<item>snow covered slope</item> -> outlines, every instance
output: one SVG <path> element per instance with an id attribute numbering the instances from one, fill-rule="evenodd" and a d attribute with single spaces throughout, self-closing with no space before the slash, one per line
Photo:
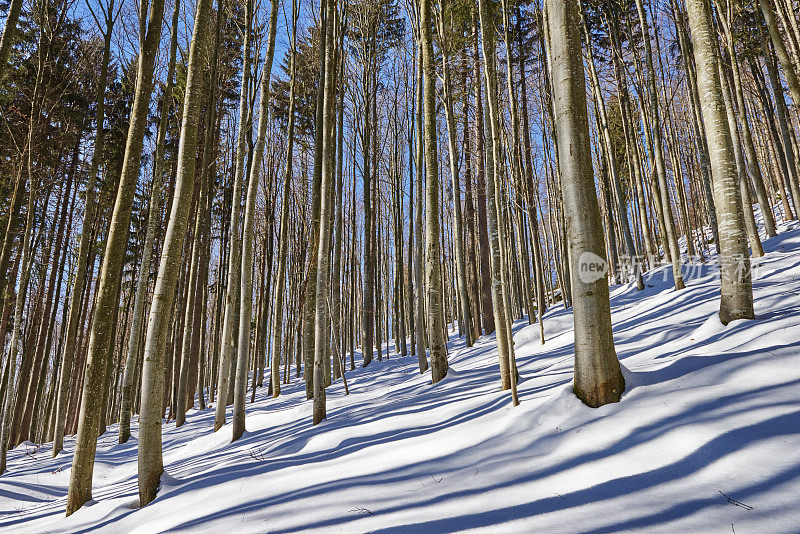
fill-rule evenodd
<path id="1" fill-rule="evenodd" d="M 247 409 L 247 434 L 231 446 L 229 425 L 212 434 L 213 410 L 191 411 L 183 428 L 164 426 L 165 475 L 158 498 L 144 509 L 136 509 L 136 427 L 129 444 L 117 445 L 115 425 L 99 441 L 92 503 L 65 520 L 64 513 L 73 441 L 68 438 L 64 452 L 51 460 L 49 446 L 22 445 L 9 454 L 9 473 L 0 477 L 0 532 L 207 532 L 224 533 L 326 531 L 335 532 L 447 532 L 489 529 L 493 532 L 796 532 L 800 531 L 800 228 L 786 229 L 782 234 L 764 243 L 767 252 L 754 281 L 757 320 L 721 325 L 716 317 L 719 284 L 710 266 L 702 266 L 687 277 L 687 290 L 671 291 L 671 272 L 664 268 L 649 273 L 645 292 L 626 285 L 611 288 L 616 351 L 626 369 L 627 389 L 620 403 L 591 410 L 571 395 L 572 359 L 571 315 L 556 305 L 545 315 L 546 345 L 540 345 L 537 326 L 514 326 L 522 405 L 511 409 L 509 392 L 500 392 L 494 337 L 485 337 L 469 350 L 454 336 L 450 342 L 451 374 L 435 387 L 417 372 L 415 359 L 395 357 L 349 373 L 351 395 L 345 397 L 340 381 L 329 389 L 328 421 L 311 427 L 311 406 L 297 380 L 275 401 L 262 388 Z"/>

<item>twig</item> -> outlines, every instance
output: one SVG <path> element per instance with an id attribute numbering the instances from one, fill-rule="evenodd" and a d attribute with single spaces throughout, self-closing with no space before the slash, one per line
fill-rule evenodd
<path id="1" fill-rule="evenodd" d="M 257 461 L 262 462 L 266 461 L 266 459 L 264 455 L 264 450 L 262 449 L 256 449 L 254 448 L 249 450 L 249 453 L 250 457 Z"/>
<path id="2" fill-rule="evenodd" d="M 746 510 L 752 510 L 755 508 L 752 506 L 748 505 L 736 500 L 731 498 L 725 494 L 721 491 L 718 490 L 721 495 L 723 495 L 728 502 L 735 506 L 741 507 L 742 508 Z"/>
<path id="3" fill-rule="evenodd" d="M 362 507 L 357 507 L 355 508 L 350 510 L 350 512 L 357 513 L 361 513 L 365 514 L 374 515 L 373 512 L 366 508 Z"/>

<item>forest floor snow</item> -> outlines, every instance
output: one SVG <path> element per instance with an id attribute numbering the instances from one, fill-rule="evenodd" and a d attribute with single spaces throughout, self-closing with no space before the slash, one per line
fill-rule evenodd
<path id="1" fill-rule="evenodd" d="M 687 272 L 687 289 L 676 293 L 666 266 L 648 273 L 644 292 L 631 285 L 611 287 L 614 338 L 628 385 L 620 403 L 588 409 L 572 394 L 573 338 L 571 313 L 556 304 L 544 316 L 546 344 L 540 345 L 538 326 L 520 320 L 514 325 L 521 405 L 512 409 L 509 391 L 500 391 L 495 337 L 485 335 L 470 349 L 450 330 L 449 357 L 452 372 L 438 385 L 430 385 L 430 374 L 420 375 L 415 358 L 395 355 L 364 368 L 348 373 L 350 396 L 345 396 L 340 380 L 328 389 L 328 419 L 314 428 L 302 383 L 295 378 L 278 399 L 268 398 L 265 387 L 257 391 L 255 404 L 247 404 L 246 434 L 232 445 L 230 424 L 213 434 L 213 408 L 189 411 L 184 427 L 163 426 L 165 475 L 156 501 L 137 509 L 137 425 L 128 444 L 118 445 L 115 424 L 99 439 L 94 475 L 94 501 L 68 518 L 63 517 L 75 438 L 67 438 L 64 451 L 52 460 L 50 445 L 23 444 L 9 453 L 9 471 L 0 478 L 0 532 L 301 532 L 456 532 L 491 528 L 493 532 L 754 532 L 787 533 L 800 531 L 800 228 L 794 225 L 763 244 L 767 252 L 754 274 L 756 320 L 721 324 L 718 318 L 719 282 L 712 264 L 699 265 Z"/>

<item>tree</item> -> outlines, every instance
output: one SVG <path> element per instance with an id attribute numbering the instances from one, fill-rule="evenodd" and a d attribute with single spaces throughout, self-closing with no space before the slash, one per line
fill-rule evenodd
<path id="1" fill-rule="evenodd" d="M 273 397 L 278 397 L 281 392 L 279 373 L 282 347 L 281 338 L 283 326 L 283 308 L 289 239 L 289 216 L 290 198 L 293 167 L 295 116 L 296 62 L 298 0 L 292 0 L 292 25 L 290 47 L 289 85 L 286 166 L 284 174 L 283 192 L 281 207 L 278 262 L 274 294 L 274 312 L 272 328 L 273 336 L 271 370 L 271 380 Z"/>
<path id="2" fill-rule="evenodd" d="M 94 223 L 95 213 L 95 184 L 101 159 L 103 155 L 103 127 L 105 119 L 105 104 L 114 16 L 113 12 L 114 2 L 110 1 L 106 12 L 106 28 L 103 34 L 103 49 L 96 94 L 96 102 L 95 117 L 96 129 L 94 149 L 86 187 L 86 206 L 83 219 L 72 291 L 69 300 L 69 311 L 67 316 L 66 339 L 62 356 L 61 372 L 59 377 L 58 390 L 56 397 L 55 430 L 52 453 L 54 458 L 63 448 L 63 440 L 69 388 L 75 354 L 75 346 L 81 311 L 81 299 L 86 281 L 87 264 L 91 242 L 90 230 Z"/>
<path id="3" fill-rule="evenodd" d="M 89 344 L 78 430 L 68 493 L 66 512 L 69 516 L 91 499 L 91 484 L 100 418 L 102 407 L 104 377 L 110 354 L 112 322 L 115 318 L 114 312 L 118 307 L 118 291 L 123 263 L 123 253 L 127 242 L 133 196 L 137 180 L 152 86 L 154 64 L 160 38 L 164 6 L 163 0 L 153 0 L 140 52 L 134 104 L 131 111 L 129 128 L 120 180 L 104 254 Z M 143 17 L 147 7 L 144 3 L 141 8 Z"/>
<path id="4" fill-rule="evenodd" d="M 164 144 L 172 98 L 173 81 L 176 59 L 178 26 L 180 10 L 180 0 L 175 0 L 172 19 L 170 38 L 170 47 L 166 86 L 164 91 L 155 152 L 156 169 L 153 174 L 147 228 L 139 268 L 129 340 L 123 379 L 119 431 L 119 443 L 126 443 L 130 435 L 131 406 L 135 379 L 138 373 L 135 367 L 139 356 L 139 352 L 142 323 L 146 310 L 147 286 L 149 278 L 157 223 L 159 219 L 160 201 L 165 171 L 164 152 Z"/>
<path id="5" fill-rule="evenodd" d="M 497 94 L 496 52 L 494 22 L 488 1 L 479 0 L 486 99 L 486 120 L 484 125 L 491 144 L 486 156 L 486 197 L 488 232 L 491 256 L 490 262 L 492 306 L 497 344 L 502 390 L 512 389 L 513 404 L 517 405 L 516 392 L 516 374 L 513 359 L 513 339 L 510 326 L 510 310 L 508 304 L 508 285 L 505 279 L 507 270 L 504 263 L 506 249 L 503 244 L 504 234 L 501 208 L 503 204 L 500 189 L 500 169 L 502 157 L 500 115 Z"/>
<path id="6" fill-rule="evenodd" d="M 18 367 L 16 363 L 19 340 L 22 334 L 22 318 L 32 265 L 32 245 L 36 207 L 35 183 L 31 183 L 31 189 L 28 194 L 26 221 L 24 232 L 22 238 L 22 248 L 20 265 L 22 274 L 14 306 L 14 322 L 10 344 L 5 383 L 5 391 L 3 396 L 0 417 L 0 474 L 5 473 L 7 448 L 9 440 L 11 414 L 12 410 L 15 375 Z M 25 377 L 20 376 L 20 381 Z"/>
<path id="7" fill-rule="evenodd" d="M 693 55 L 697 70 L 697 82 L 703 119 L 708 141 L 715 203 L 719 220 L 721 292 L 719 316 L 724 325 L 735 319 L 754 319 L 752 285 L 742 201 L 732 143 L 719 75 L 718 62 L 718 43 L 713 25 L 710 5 L 703 0 L 688 0 L 686 4 L 693 45 Z"/>
<path id="8" fill-rule="evenodd" d="M 425 190 L 426 194 L 425 227 L 426 259 L 425 276 L 427 295 L 428 338 L 430 351 L 432 382 L 437 383 L 445 377 L 448 369 L 443 324 L 443 302 L 441 290 L 442 282 L 441 267 L 439 183 L 436 117 L 436 98 L 435 89 L 436 77 L 432 30 L 432 19 L 430 0 L 419 0 L 420 18 L 420 42 L 422 53 L 421 69 L 422 73 L 425 165 Z"/>
<path id="9" fill-rule="evenodd" d="M 457 289 L 457 297 L 460 314 L 459 332 L 465 334 L 465 340 L 468 347 L 473 345 L 471 308 L 469 304 L 464 239 L 464 229 L 461 205 L 460 183 L 455 120 L 453 106 L 454 106 L 453 85 L 451 78 L 450 66 L 451 56 L 459 44 L 458 29 L 453 22 L 455 7 L 451 1 L 444 5 L 449 8 L 446 14 L 440 12 L 438 18 L 439 35 L 442 52 L 442 64 L 444 96 L 444 104 L 448 133 L 448 147 L 453 196 L 454 223 L 452 228 L 456 269 Z M 448 20 L 447 25 L 444 18 Z"/>
<path id="10" fill-rule="evenodd" d="M 15 35 L 17 23 L 21 11 L 23 0 L 10 0 L 9 9 L 2 35 L 0 38 L 0 81 L 1 83 L 8 65 L 8 58 Z"/>
<path id="11" fill-rule="evenodd" d="M 144 365 L 142 375 L 142 391 L 138 463 L 140 505 L 145 506 L 155 498 L 163 470 L 161 439 L 163 380 L 163 362 L 170 322 L 162 319 L 172 310 L 183 242 L 186 232 L 194 185 L 199 106 L 202 98 L 203 79 L 201 71 L 204 47 L 208 44 L 204 29 L 208 25 L 212 9 L 212 0 L 199 0 L 196 9 L 194 27 L 189 52 L 180 143 L 172 206 L 164 240 L 148 323 L 144 352 Z"/>
<path id="12" fill-rule="evenodd" d="M 228 261 L 228 271 L 221 345 L 220 363 L 217 386 L 218 398 L 215 409 L 215 418 L 214 431 L 219 430 L 225 423 L 225 414 L 229 396 L 233 391 L 229 382 L 232 370 L 236 369 L 232 363 L 234 343 L 238 343 L 238 332 L 241 300 L 241 241 L 239 228 L 241 215 L 241 186 L 247 168 L 245 163 L 248 118 L 247 111 L 248 88 L 251 60 L 250 56 L 253 10 L 253 0 L 246 0 L 243 51 L 244 62 L 239 104 L 239 127 L 236 145 L 236 155 L 230 223 L 230 245 Z"/>
<path id="13" fill-rule="evenodd" d="M 333 164 L 333 125 L 335 105 L 335 93 L 333 87 L 336 69 L 333 60 L 335 16 L 336 12 L 334 0 L 326 0 L 322 7 L 323 57 L 320 77 L 323 100 L 321 119 L 317 123 L 317 127 L 322 129 L 322 135 L 317 137 L 317 143 L 315 147 L 315 160 L 319 154 L 321 161 L 321 175 L 318 249 L 311 254 L 316 253 L 316 279 L 308 282 L 316 284 L 314 342 L 313 378 L 309 375 L 307 379 L 311 379 L 313 383 L 313 424 L 317 424 L 326 418 L 326 389 L 328 379 L 325 362 L 329 357 L 330 345 L 328 337 L 330 314 L 330 302 L 328 280 L 330 273 L 330 258 L 333 206 L 332 208 L 335 168 Z"/>
<path id="14" fill-rule="evenodd" d="M 584 68 L 581 54 L 580 17 L 577 0 L 547 0 L 549 27 L 557 136 L 559 149 L 559 168 L 562 179 L 562 195 L 566 217 L 570 258 L 575 347 L 574 393 L 588 406 L 597 407 L 619 400 L 625 385 L 613 344 L 608 283 L 605 276 L 593 276 L 589 269 L 607 269 L 598 202 L 595 189 L 590 147 L 589 128 L 586 102 Z"/>
<path id="15" fill-rule="evenodd" d="M 662 145 L 661 114 L 659 107 L 652 53 L 650 44 L 649 25 L 644 11 L 643 0 L 635 0 L 638 15 L 642 33 L 645 54 L 646 76 L 649 97 L 648 104 L 649 117 L 652 122 L 652 146 L 660 195 L 661 211 L 666 232 L 665 239 L 672 261 L 674 284 L 676 290 L 684 289 L 684 284 L 681 272 L 681 257 L 671 205 Z"/>
<path id="16" fill-rule="evenodd" d="M 267 47 L 260 92 L 260 110 L 258 131 L 248 183 L 243 234 L 241 272 L 241 310 L 239 319 L 237 372 L 234 396 L 233 431 L 232 441 L 237 440 L 245 430 L 245 411 L 246 383 L 249 357 L 252 304 L 253 232 L 256 195 L 266 139 L 270 93 L 269 91 L 277 28 L 278 0 L 272 0 L 267 37 Z"/>

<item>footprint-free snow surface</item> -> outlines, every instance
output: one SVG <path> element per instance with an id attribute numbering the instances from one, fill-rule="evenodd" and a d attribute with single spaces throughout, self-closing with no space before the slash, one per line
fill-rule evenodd
<path id="1" fill-rule="evenodd" d="M 191 410 L 183 427 L 163 426 L 165 475 L 156 501 L 137 509 L 137 427 L 129 443 L 118 445 L 115 424 L 99 439 L 92 502 L 68 518 L 63 517 L 74 442 L 67 438 L 65 450 L 52 460 L 50 445 L 23 444 L 9 453 L 8 472 L 0 478 L 0 530 L 12 532 L 205 532 L 241 534 L 251 532 L 453 532 L 457 531 L 526 532 L 799 532 L 800 526 L 800 229 L 783 227 L 783 233 L 764 243 L 767 253 L 756 270 L 754 285 L 756 319 L 723 325 L 717 319 L 719 283 L 712 265 L 687 266 L 687 289 L 675 293 L 668 268 L 648 272 L 647 288 L 639 293 L 633 285 L 612 287 L 614 339 L 628 385 L 621 402 L 591 410 L 572 395 L 573 338 L 571 313 L 556 304 L 544 315 L 546 344 L 540 345 L 538 326 L 520 320 L 514 326 L 521 406 L 512 409 L 509 392 L 500 391 L 495 338 L 484 336 L 470 349 L 451 331 L 448 377 L 437 385 L 419 373 L 415 358 L 395 355 L 364 368 L 348 373 L 350 395 L 345 397 L 341 381 L 328 388 L 328 419 L 314 428 L 302 384 L 295 378 L 277 400 L 258 389 L 255 404 L 247 404 L 246 434 L 232 445 L 230 424 L 213 434 L 213 410 Z"/>

